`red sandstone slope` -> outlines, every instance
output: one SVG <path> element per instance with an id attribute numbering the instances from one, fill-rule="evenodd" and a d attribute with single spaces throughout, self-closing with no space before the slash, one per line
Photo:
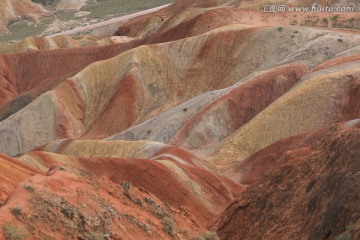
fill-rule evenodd
<path id="1" fill-rule="evenodd" d="M 20 161 L 1 154 L 0 157 L 0 178 L 1 182 L 0 189 L 0 206 L 4 204 L 7 199 L 9 194 L 13 192 L 14 189 L 18 182 L 23 181 L 29 177 L 42 172 L 32 167 L 31 166 Z"/>
<path id="2" fill-rule="evenodd" d="M 79 48 L 43 49 L 42 43 L 33 51 L 0 56 L 0 152 L 16 157 L 0 156 L 0 227 L 0 235 L 7 236 L 9 227 L 36 239 L 217 239 L 216 230 L 221 239 L 298 239 L 303 235 L 315 239 L 332 238 L 342 233 L 345 226 L 353 224 L 353 229 L 345 233 L 358 237 L 359 221 L 357 167 L 360 108 L 360 35 L 358 31 L 310 27 L 292 23 L 292 14 L 280 14 L 272 19 L 254 9 L 251 1 L 180 1 L 158 12 L 133 19 L 120 27 L 117 34 L 135 37 L 131 42 Z M 321 16 L 304 14 L 295 19 L 316 18 Z M 339 18 L 350 18 L 354 15 L 339 14 Z"/>
<path id="3" fill-rule="evenodd" d="M 34 238 L 52 237 L 56 239 L 63 237 L 85 239 L 90 239 L 96 235 L 103 236 L 109 236 L 113 239 L 173 239 L 190 239 L 202 232 L 206 232 L 206 223 L 220 213 L 233 198 L 233 193 L 238 193 L 242 191 L 242 187 L 224 178 L 215 175 L 207 170 L 203 170 L 193 163 L 197 159 L 183 150 L 167 147 L 156 153 L 152 160 L 135 158 L 101 157 L 76 157 L 90 152 L 77 147 L 77 143 L 84 146 L 86 142 L 69 143 L 61 148 L 62 155 L 45 152 L 31 152 L 19 159 L 40 168 L 50 168 L 45 175 L 35 175 L 22 182 L 18 181 L 18 185 L 7 202 L 0 210 L 1 214 L 0 225 L 10 222 L 15 226 L 21 223 Z M 104 150 L 101 145 L 106 144 L 98 141 L 98 154 Z M 19 213 L 13 214 L 14 208 L 20 208 Z M 126 149 L 126 144 L 131 144 L 125 142 L 122 148 Z M 108 143 L 106 147 L 110 147 L 112 143 Z"/>
<path id="4" fill-rule="evenodd" d="M 305 148 L 303 149 L 309 148 L 318 144 L 328 131 L 328 128 L 322 129 L 298 135 L 283 139 L 257 152 L 243 161 L 242 162 L 226 166 L 221 170 L 223 175 L 235 181 L 246 185 L 250 185 L 257 181 L 263 176 L 268 174 L 272 171 L 277 168 L 278 161 L 280 160 L 282 156 L 288 152 L 298 149 Z"/>
<path id="5" fill-rule="evenodd" d="M 73 49 L 53 50 L 38 51 L 34 52 L 5 55 L 1 55 L 2 77 L 3 82 L 11 86 L 6 88 L 15 89 L 11 91 L 17 94 L 23 94 L 48 83 L 55 80 L 52 79 L 64 78 L 73 75 L 91 63 L 112 57 L 137 45 L 135 44 L 120 44 L 108 46 Z"/>
<path id="6" fill-rule="evenodd" d="M 255 116 L 263 110 L 297 83 L 301 77 L 305 74 L 307 70 L 306 66 L 296 64 L 291 66 L 285 66 L 276 69 L 272 69 L 271 72 L 266 72 L 242 84 L 223 96 L 210 103 L 195 115 L 191 117 L 169 143 L 188 149 L 194 149 L 214 143 L 219 142 L 244 125 Z M 218 114 L 222 113 L 223 122 L 216 123 L 216 126 L 211 125 L 207 126 L 207 122 L 212 118 L 215 111 Z M 262 96 L 260 100 L 253 96 Z M 222 131 L 221 135 L 215 132 Z M 224 109 L 223 113 L 220 109 Z"/>
<path id="7" fill-rule="evenodd" d="M 359 137 L 359 130 L 352 127 L 338 127 L 331 128 L 317 146 L 294 149 L 284 154 L 277 162 L 274 170 L 253 184 L 233 202 L 217 220 L 215 226 L 219 235 L 223 239 L 295 239 L 299 238 L 320 239 L 333 239 L 338 236 L 353 236 L 353 239 L 358 239 L 360 235 L 359 196 Z"/>

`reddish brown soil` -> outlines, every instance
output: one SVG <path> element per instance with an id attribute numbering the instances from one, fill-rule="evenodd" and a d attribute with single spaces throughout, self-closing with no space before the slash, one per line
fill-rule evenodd
<path id="1" fill-rule="evenodd" d="M 205 222 L 211 219 L 214 215 L 209 210 L 205 209 L 203 204 L 186 188 L 176 179 L 172 175 L 168 168 L 155 161 L 139 159 L 80 159 L 80 161 L 86 171 L 99 175 L 107 176 L 113 183 L 132 182 L 135 187 L 140 187 L 145 189 L 153 194 L 163 201 L 168 203 L 178 209 L 186 206 L 191 216 L 199 222 Z M 212 194 L 204 197 L 211 197 L 213 202 L 221 208 L 217 210 L 212 209 L 217 212 L 232 199 L 228 192 L 224 192 L 224 187 L 217 177 L 203 170 L 194 167 L 180 166 L 196 183 L 201 185 L 205 192 Z"/>
<path id="2" fill-rule="evenodd" d="M 181 146 L 184 140 L 188 137 L 190 132 L 202 121 L 203 115 L 217 106 L 226 103 L 230 104 L 228 110 L 231 117 L 231 122 L 233 126 L 227 126 L 228 128 L 232 128 L 234 131 L 244 125 L 278 98 L 280 97 L 299 81 L 300 78 L 306 74 L 307 69 L 304 65 L 297 64 L 278 68 L 249 80 L 222 97 L 212 102 L 188 120 L 179 133 L 171 140 L 171 144 Z M 283 80 L 279 81 L 279 76 Z M 262 96 L 259 98 L 253 96 L 255 96 Z"/>
<path id="3" fill-rule="evenodd" d="M 222 174 L 236 182 L 248 185 L 252 184 L 258 180 L 263 176 L 267 175 L 278 167 L 278 162 L 283 155 L 294 150 L 303 148 L 306 149 L 312 146 L 316 146 L 325 135 L 329 129 L 327 128 L 322 129 L 311 132 L 298 135 L 281 140 L 258 152 L 250 157 L 239 163 L 233 165 L 227 166 L 222 169 Z"/>
<path id="4" fill-rule="evenodd" d="M 77 160 L 73 157 L 68 165 L 64 165 L 56 160 L 61 157 L 37 151 L 28 154 L 50 170 L 45 174 L 33 175 L 40 172 L 31 168 L 20 162 L 4 156 L 5 162 L 9 167 L 13 163 L 17 163 L 16 171 L 5 172 L 5 181 L 7 177 L 13 181 L 10 189 L 5 189 L 5 195 L 12 191 L 10 200 L 1 209 L 3 218 L 0 219 L 0 225 L 7 223 L 17 226 L 22 225 L 35 239 L 47 237 L 58 239 L 62 237 L 88 239 L 93 233 L 111 233 L 112 239 L 128 239 L 132 237 L 136 239 L 170 239 L 174 237 L 181 239 L 188 239 L 207 229 L 206 223 L 220 213 L 233 199 L 233 193 L 241 193 L 243 188 L 237 184 L 192 165 L 175 164 L 188 175 L 191 183 L 175 176 L 173 172 L 159 161 L 142 159 L 125 159 L 113 158 L 91 159 L 81 158 Z M 189 157 L 195 159 L 190 153 L 170 148 L 161 154 L 172 154 L 179 153 L 181 158 Z M 189 183 L 200 187 L 200 195 L 194 194 Z M 171 230 L 165 227 L 169 223 L 174 224 Z M 18 214 L 13 212 L 15 208 L 20 209 Z M 95 219 L 100 221 L 100 226 L 96 223 Z M 1 197 L 4 192 L 1 188 Z"/>
<path id="5" fill-rule="evenodd" d="M 166 26 L 170 24 L 165 24 L 160 28 L 158 32 L 152 35 L 146 39 L 145 43 L 155 43 L 172 41 L 201 34 L 209 31 L 213 29 L 233 23 L 239 22 L 240 14 L 240 9 L 220 8 L 222 9 L 215 9 L 206 11 L 204 14 L 201 14 L 189 20 L 176 25 L 174 27 Z M 171 17 L 175 19 L 179 16 L 175 15 Z M 171 22 L 171 18 L 167 21 Z"/>
<path id="6" fill-rule="evenodd" d="M 360 55 L 352 55 L 354 56 L 349 56 L 334 58 L 330 60 L 324 62 L 320 64 L 311 70 L 314 72 L 319 71 L 323 69 L 329 68 L 353 62 L 358 61 L 360 60 Z"/>
<path id="7" fill-rule="evenodd" d="M 68 49 L 35 51 L 16 54 L 2 55 L 0 61 L 2 68 L 0 79 L 1 85 L 0 90 L 5 93 L 0 99 L 0 119 L 4 119 L 29 103 L 35 98 L 41 94 L 52 89 L 64 80 L 70 77 L 88 65 L 94 62 L 110 58 L 119 54 L 140 44 L 135 41 L 128 43 L 123 43 L 101 47 L 95 47 Z"/>
<path id="8" fill-rule="evenodd" d="M 351 79 L 350 83 L 346 86 L 344 90 L 344 94 L 342 94 L 339 103 L 339 109 L 341 109 L 338 119 L 343 119 L 343 121 L 347 121 L 355 119 L 360 118 L 360 107 L 358 103 L 359 103 L 360 95 L 360 76 L 355 76 L 350 74 L 350 75 L 345 76 L 349 79 Z"/>
<path id="9" fill-rule="evenodd" d="M 0 183 L 1 181 L 0 188 L 0 206 L 4 204 L 7 199 L 9 194 L 12 193 L 17 184 L 22 181 L 33 175 L 42 173 L 38 170 L 16 159 L 7 156 L 0 153 Z"/>
<path id="10" fill-rule="evenodd" d="M 137 17 L 120 27 L 117 34 L 144 38 L 107 46 L 37 51 L 0 56 L 0 125 L 14 127 L 15 143 L 25 133 L 29 142 L 53 131 L 56 139 L 68 138 L 56 146 L 56 141 L 20 156 L 16 159 L 0 154 L 0 227 L 7 223 L 24 227 L 33 239 L 95 239 L 96 234 L 111 239 L 195 239 L 207 239 L 201 233 L 210 229 L 217 232 L 221 239 L 333 239 L 346 230 L 355 239 L 360 239 L 360 175 L 360 103 L 359 55 L 333 58 L 310 69 L 301 60 L 275 68 L 277 61 L 266 62 L 262 52 L 243 48 L 253 41 L 262 43 L 274 33 L 286 40 L 280 43 L 289 48 L 289 42 L 281 34 L 282 28 L 268 27 L 296 25 L 299 29 L 308 18 L 323 18 L 325 14 L 262 14 L 258 11 L 235 8 L 241 1 L 233 1 L 232 7 L 208 8 L 232 1 L 224 0 L 181 0 L 159 12 Z M 146 121 L 181 104 L 197 104 L 197 96 L 204 96 L 204 107 L 188 116 L 188 108 L 182 108 L 179 115 L 186 116 L 185 120 L 163 114 L 174 120 L 163 133 L 173 137 L 168 145 L 151 141 L 131 142 L 132 146 L 146 146 L 137 153 L 154 154 L 141 160 L 138 156 L 115 157 L 77 157 L 63 153 L 78 136 L 87 139 L 81 147 L 104 145 L 96 154 L 110 156 L 116 150 L 132 152 L 121 144 L 130 142 L 94 141 L 121 132 Z M 307 93 L 296 91 L 306 74 L 318 74 L 330 71 L 329 78 L 344 84 L 334 84 L 329 106 L 329 98 L 319 99 L 319 107 L 326 106 L 324 122 L 309 132 L 299 131 L 290 137 L 277 126 L 273 130 L 265 117 L 265 125 L 250 125 L 264 112 L 275 105 L 270 115 L 289 120 L 298 113 L 296 104 L 304 108 L 303 119 L 318 110 L 306 112 L 306 108 L 313 108 L 312 104 L 303 105 L 289 94 L 311 97 Z M 215 149 L 247 126 L 266 126 L 272 131 L 280 132 L 283 139 L 257 152 L 236 164 L 218 166 L 206 161 L 208 152 L 221 152 Z M 54 99 L 56 119 L 49 132 L 31 132 L 24 123 L 18 137 L 16 121 L 2 125 L 2 121 L 26 106 L 39 96 L 51 89 Z M 127 59 L 115 63 L 112 69 L 129 67 L 112 79 L 103 77 L 107 69 L 86 73 L 99 75 L 97 79 L 86 76 L 77 82 L 69 79 L 91 64 L 114 57 L 141 45 L 147 45 L 131 56 L 138 59 L 130 66 Z M 216 136 L 203 134 L 193 148 L 191 135 L 204 125 L 216 128 Z M 300 37 L 314 37 L 308 44 L 314 44 L 327 34 L 317 28 L 307 29 L 306 35 Z M 342 34 L 355 43 L 358 32 L 345 29 L 331 32 L 336 43 L 336 34 Z M 237 83 L 235 87 L 220 97 L 207 98 L 206 92 L 227 88 Z M 232 155 L 246 139 L 240 137 L 227 149 Z M 317 84 L 310 85 L 311 89 L 301 88 L 313 92 L 322 91 Z M 294 106 L 294 113 L 276 105 L 284 99 L 281 106 Z M 337 78 L 346 63 L 349 74 Z M 237 82 L 252 73 L 257 73 L 246 82 Z M 185 149 L 197 149 L 204 159 Z M 219 116 L 212 116 L 212 109 L 221 109 Z M 256 147 L 261 140 L 252 142 L 249 136 L 249 145 Z M 305 121 L 293 121 L 297 125 L 313 124 Z M 340 19 L 357 15 L 338 14 Z M 245 54 L 257 56 L 247 62 Z M 314 50 L 319 59 L 329 59 Z M 333 27 L 315 23 L 315 27 Z M 289 50 L 289 54 L 300 54 L 304 53 Z M 194 48 L 194 54 L 183 46 Z M 169 57 L 170 65 L 162 57 Z M 36 40 L 41 49 L 41 39 Z M 279 139 L 270 137 L 272 143 Z M 314 34 L 319 30 L 320 39 Z M 1 133 L 6 137 L 6 129 Z M 1 237 L 5 232 L 0 230 Z"/>
<path id="11" fill-rule="evenodd" d="M 331 128 L 321 140 L 319 145 L 295 149 L 284 154 L 276 163 L 276 169 L 255 182 L 230 205 L 227 209 L 217 220 L 214 226 L 222 239 L 295 239 L 299 238 L 322 239 L 333 239 L 341 234 L 352 234 L 354 240 L 360 238 L 360 218 L 358 201 L 360 197 L 359 188 L 360 184 L 358 175 L 359 169 L 360 130 L 339 125 Z M 276 147 L 267 148 L 269 152 Z M 347 233 L 345 227 L 350 227 Z"/>
<path id="12" fill-rule="evenodd" d="M 102 135 L 105 133 L 115 134 L 121 131 L 128 129 L 134 122 L 137 118 L 139 114 L 141 107 L 142 100 L 141 91 L 141 84 L 136 77 L 131 75 L 125 76 L 120 85 L 117 92 L 109 102 L 105 110 L 100 116 L 92 125 L 89 131 L 82 137 L 88 139 L 92 139 L 96 138 L 101 139 L 109 135 Z M 124 118 L 118 118 L 119 112 L 124 112 Z M 105 121 L 108 124 L 104 124 Z M 110 118 L 110 122 L 108 121 Z"/>

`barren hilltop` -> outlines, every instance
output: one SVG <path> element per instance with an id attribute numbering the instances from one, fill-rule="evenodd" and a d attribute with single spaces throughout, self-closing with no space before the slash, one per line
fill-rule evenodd
<path id="1" fill-rule="evenodd" d="M 127 18 L 114 18 L 109 22 L 77 28 L 73 31 L 55 35 L 50 31 L 48 36 L 30 36 L 0 47 L 0 239 L 73 239 L 86 240 L 109 239 L 191 239 L 195 240 L 238 239 L 360 239 L 360 26 L 359 3 L 355 1 L 314 1 L 196 0 L 178 0 L 168 6 Z M 0 26 L 5 32 L 11 21 L 28 16 L 27 21 L 45 21 L 42 16 L 66 7 L 73 15 L 96 2 L 54 1 L 0 0 Z M 325 12 L 315 9 L 323 5 L 350 11 Z"/>

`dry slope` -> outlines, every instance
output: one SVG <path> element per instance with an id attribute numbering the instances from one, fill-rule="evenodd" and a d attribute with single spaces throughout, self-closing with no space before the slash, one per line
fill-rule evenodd
<path id="1" fill-rule="evenodd" d="M 100 39 L 95 37 L 74 38 L 59 36 L 52 38 L 30 38 L 9 47 L 0 57 L 0 213 L 1 234 L 6 238 L 11 230 L 39 239 L 217 239 L 216 231 L 222 239 L 298 239 L 303 235 L 312 239 L 333 238 L 343 233 L 357 238 L 359 233 L 358 155 L 360 116 L 360 35 L 358 31 L 293 24 L 287 15 L 270 18 L 258 11 L 241 8 L 253 6 L 251 1 L 180 1 L 158 12 L 135 18 L 121 26 L 117 33 L 128 41 L 115 43 L 111 38 Z M 344 19 L 354 15 L 339 14 Z"/>

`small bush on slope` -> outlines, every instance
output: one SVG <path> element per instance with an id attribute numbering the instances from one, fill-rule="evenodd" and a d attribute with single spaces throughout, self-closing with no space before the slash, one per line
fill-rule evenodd
<path id="1" fill-rule="evenodd" d="M 175 222 L 170 218 L 169 217 L 165 217 L 162 221 L 163 226 L 163 230 L 171 236 L 174 236 Z"/>
<path id="2" fill-rule="evenodd" d="M 29 235 L 29 234 L 25 228 L 20 226 L 16 226 L 9 223 L 7 223 L 2 226 L 2 227 L 5 239 L 8 240 L 22 240 L 26 239 Z"/>
<path id="3" fill-rule="evenodd" d="M 22 211 L 21 207 L 17 207 L 19 206 L 15 207 L 10 210 L 12 214 L 16 217 L 19 217 L 20 216 Z"/>
<path id="4" fill-rule="evenodd" d="M 208 232 L 204 232 L 200 234 L 192 240 L 219 240 L 219 238 L 215 232 L 206 231 Z"/>

